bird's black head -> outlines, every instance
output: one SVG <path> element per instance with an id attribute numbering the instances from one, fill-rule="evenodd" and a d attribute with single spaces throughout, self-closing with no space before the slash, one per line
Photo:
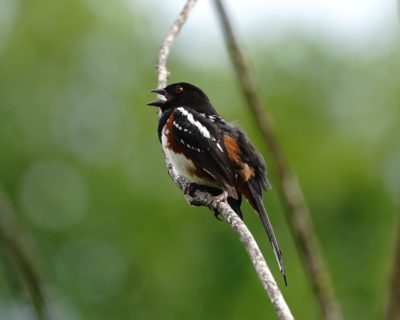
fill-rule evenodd
<path id="1" fill-rule="evenodd" d="M 160 107 L 163 112 L 169 109 L 182 106 L 191 108 L 199 112 L 209 114 L 216 114 L 216 113 L 209 100 L 205 93 L 201 89 L 191 84 L 182 82 L 171 84 L 164 88 L 152 90 L 152 92 L 165 96 L 166 100 L 160 100 L 148 103 L 149 106 L 153 106 Z"/>

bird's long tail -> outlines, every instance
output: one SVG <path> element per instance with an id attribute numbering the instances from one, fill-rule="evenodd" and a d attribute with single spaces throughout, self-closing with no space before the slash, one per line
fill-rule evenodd
<path id="1" fill-rule="evenodd" d="M 254 209 L 258 212 L 265 230 L 267 234 L 272 247 L 279 266 L 280 271 L 284 279 L 285 284 L 287 287 L 287 282 L 284 265 L 283 263 L 282 254 L 277 240 L 273 230 L 272 225 L 270 221 L 266 210 L 260 196 L 253 187 L 252 183 L 248 183 L 248 184 L 254 203 L 250 203 L 255 207 Z"/>

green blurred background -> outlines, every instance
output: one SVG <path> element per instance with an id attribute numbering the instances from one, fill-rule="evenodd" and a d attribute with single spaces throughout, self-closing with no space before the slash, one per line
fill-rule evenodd
<path id="1" fill-rule="evenodd" d="M 164 3 L 160 11 L 144 2 L 77 0 L 61 1 L 39 0 L 0 0 L 0 205 L 1 227 L 18 240 L 34 263 L 46 291 L 46 301 L 54 319 L 274 319 L 274 314 L 245 252 L 235 234 L 225 223 L 215 220 L 209 210 L 188 206 L 166 172 L 162 152 L 156 135 L 157 115 L 145 103 L 155 99 L 148 91 L 156 86 L 154 65 L 158 48 L 177 12 L 178 5 L 172 9 Z M 268 105 L 274 117 L 282 146 L 301 181 L 344 316 L 348 319 L 378 319 L 383 310 L 391 261 L 396 213 L 400 192 L 400 96 L 399 47 L 397 42 L 373 43 L 355 50 L 299 31 L 287 32 L 271 40 L 261 24 L 257 32 L 240 31 Z M 170 82 L 189 81 L 204 89 L 222 115 L 242 126 L 265 156 L 273 186 L 276 180 L 275 169 L 245 105 L 224 49 L 220 32 L 212 14 L 206 24 L 214 38 L 209 45 L 199 45 L 194 29 L 206 40 L 204 32 L 188 24 L 175 46 L 169 61 Z M 244 208 L 247 223 L 258 241 L 296 319 L 319 319 L 319 313 L 274 187 L 264 198 L 284 254 L 289 286 L 284 287 L 265 234 L 257 218 L 246 204 Z M 29 297 L 4 240 L 1 247 L 0 280 L 0 319 L 34 319 Z M 234 15 L 240 24 L 241 15 Z"/>

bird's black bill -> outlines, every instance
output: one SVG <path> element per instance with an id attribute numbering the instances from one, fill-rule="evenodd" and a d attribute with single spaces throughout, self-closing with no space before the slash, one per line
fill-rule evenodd
<path id="1" fill-rule="evenodd" d="M 158 89 L 156 89 L 149 91 L 155 93 L 156 93 L 165 97 L 168 99 L 168 94 L 166 90 L 162 88 Z M 167 101 L 165 100 L 156 100 L 158 101 L 154 101 L 147 104 L 149 106 L 153 106 L 160 107 Z"/>
<path id="2" fill-rule="evenodd" d="M 161 107 L 166 101 L 160 100 L 156 100 L 158 101 L 154 101 L 146 104 L 149 106 Z"/>
<path id="3" fill-rule="evenodd" d="M 165 96 L 167 95 L 167 91 L 165 89 L 161 88 L 157 89 L 156 89 L 149 91 L 151 92 L 159 94 Z"/>

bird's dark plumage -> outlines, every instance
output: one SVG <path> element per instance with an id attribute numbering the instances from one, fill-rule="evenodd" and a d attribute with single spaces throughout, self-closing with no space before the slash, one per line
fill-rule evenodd
<path id="1" fill-rule="evenodd" d="M 286 284 L 286 279 L 281 252 L 266 211 L 262 201 L 262 192 L 269 188 L 269 183 L 266 177 L 266 166 L 262 157 L 249 140 L 245 133 L 240 129 L 224 120 L 216 111 L 203 91 L 190 83 L 175 83 L 161 89 L 151 91 L 164 96 L 167 100 L 161 100 L 150 103 L 148 105 L 159 107 L 162 112 L 158 126 L 158 136 L 166 156 L 180 175 L 187 179 L 191 183 L 220 189 L 228 194 L 228 202 L 234 211 L 243 219 L 243 215 L 240 207 L 243 195 L 260 217 L 272 246 Z"/>

